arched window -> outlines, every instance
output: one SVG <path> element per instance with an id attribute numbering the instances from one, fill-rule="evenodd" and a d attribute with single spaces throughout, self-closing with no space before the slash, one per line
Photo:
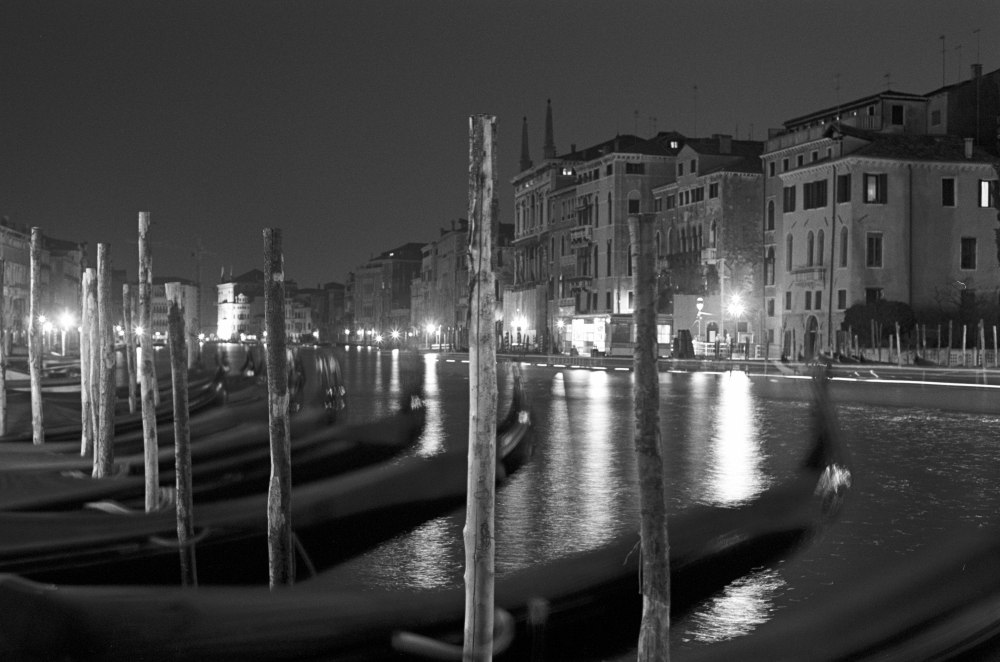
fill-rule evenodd
<path id="1" fill-rule="evenodd" d="M 789 233 L 786 238 L 786 271 L 790 272 L 792 270 L 792 266 L 793 258 L 792 260 L 793 250 L 793 236 Z"/>
<path id="2" fill-rule="evenodd" d="M 699 225 L 697 228 L 697 235 L 696 250 L 700 251 L 703 247 L 703 226 Z"/>
<path id="3" fill-rule="evenodd" d="M 806 262 L 807 266 L 813 266 L 814 262 L 814 235 L 812 231 L 809 231 L 807 235 L 806 244 L 806 252 L 807 250 Z"/>
<path id="4" fill-rule="evenodd" d="M 775 209 L 773 200 L 769 200 L 767 206 L 766 229 L 770 231 L 774 229 L 774 221 Z"/>
<path id="5" fill-rule="evenodd" d="M 765 263 L 765 284 L 769 286 L 773 286 L 775 281 L 775 256 L 773 247 L 769 247 L 767 253 Z"/>
<path id="6" fill-rule="evenodd" d="M 687 241 L 686 232 L 683 227 L 680 231 L 680 236 L 681 252 L 687 252 Z"/>
<path id="7" fill-rule="evenodd" d="M 815 261 L 817 265 L 824 265 L 824 232 L 821 228 L 817 234 L 816 257 Z"/>
<path id="8" fill-rule="evenodd" d="M 716 229 L 717 229 L 715 221 L 712 221 L 710 232 L 710 243 L 711 247 L 717 247 L 716 239 L 717 241 Z"/>
<path id="9" fill-rule="evenodd" d="M 656 256 L 659 257 L 662 255 L 661 239 L 661 235 L 658 229 L 655 235 L 655 248 Z"/>
<path id="10" fill-rule="evenodd" d="M 840 267 L 847 267 L 848 253 L 848 230 L 846 227 L 842 227 L 840 234 Z"/>

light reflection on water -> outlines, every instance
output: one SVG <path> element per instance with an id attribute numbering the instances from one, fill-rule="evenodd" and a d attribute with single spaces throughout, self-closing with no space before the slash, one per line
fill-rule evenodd
<path id="1" fill-rule="evenodd" d="M 754 628 L 766 622 L 775 608 L 775 595 L 786 586 L 786 582 L 777 570 L 768 568 L 756 570 L 732 582 L 718 595 L 712 598 L 689 619 L 688 638 L 696 641 L 706 643 L 721 641 L 752 632 Z"/>
<path id="2" fill-rule="evenodd" d="M 715 431 L 710 442 L 707 480 L 703 483 L 706 489 L 703 500 L 713 505 L 735 505 L 748 502 L 767 488 L 771 481 L 764 469 L 764 453 L 758 433 L 758 422 L 754 412 L 748 377 L 744 373 L 734 372 L 719 380 L 719 390 L 714 413 Z"/>
<path id="3" fill-rule="evenodd" d="M 671 628 L 673 645 L 680 650 L 748 631 L 778 609 L 795 608 L 849 575 L 854 564 L 877 553 L 890 556 L 918 548 L 959 522 L 974 524 L 994 522 L 1000 498 L 1000 445 L 994 433 L 999 417 L 839 404 L 839 421 L 852 457 L 854 485 L 838 521 L 781 565 L 740 579 Z M 612 536 L 638 529 L 635 458 L 632 449 L 632 374 L 524 366 L 523 374 L 536 425 L 535 456 L 497 492 L 497 576 L 597 545 Z M 765 399 L 742 374 L 661 374 L 661 423 L 672 509 L 695 503 L 733 504 L 745 501 L 793 472 L 804 454 L 809 408 L 803 401 Z M 458 513 L 434 519 L 350 564 L 357 576 L 367 583 L 389 587 L 462 585 L 464 515 Z M 435 356 L 398 355 L 398 381 L 421 384 L 427 399 L 428 430 L 418 452 L 439 452 L 466 447 L 468 418 L 468 365 L 439 362 Z M 387 392 L 374 391 L 376 359 L 365 352 L 339 353 L 349 385 L 351 416 L 363 420 L 377 410 L 373 401 L 382 400 L 387 411 L 395 407 Z M 509 379 L 501 379 L 501 403 L 509 396 Z"/>

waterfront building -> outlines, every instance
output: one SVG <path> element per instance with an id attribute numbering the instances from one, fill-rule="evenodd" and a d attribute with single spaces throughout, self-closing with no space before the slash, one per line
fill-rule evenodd
<path id="1" fill-rule="evenodd" d="M 438 239 L 423 246 L 420 272 L 411 285 L 411 329 L 415 342 L 429 345 L 438 341 L 454 348 L 467 348 L 470 310 L 469 305 L 470 288 L 469 275 L 469 225 L 466 218 L 451 221 L 450 228 L 441 228 Z M 503 284 L 510 281 L 510 244 L 513 234 L 512 224 L 498 223 L 493 249 L 494 253 L 498 318 L 502 309 Z"/>
<path id="2" fill-rule="evenodd" d="M 754 343 L 760 311 L 760 288 L 763 266 L 761 245 L 762 189 L 761 153 L 764 143 L 715 134 L 710 138 L 687 139 L 676 158 L 676 180 L 653 189 L 654 205 L 657 221 L 655 240 L 660 288 L 658 302 L 661 313 L 672 313 L 675 330 L 688 329 L 694 338 L 709 342 L 728 336 L 734 341 Z M 676 308 L 672 305 L 675 296 L 689 295 L 687 305 Z M 693 299 L 703 297 L 703 310 L 695 311 Z M 659 339 L 661 344 L 671 341 L 669 337 Z"/>
<path id="3" fill-rule="evenodd" d="M 299 288 L 296 296 L 310 308 L 310 314 L 313 327 L 312 333 L 315 339 L 320 342 L 327 341 L 332 342 L 337 340 L 337 335 L 343 333 L 344 325 L 344 284 L 331 282 L 315 288 Z"/>
<path id="4" fill-rule="evenodd" d="M 411 322 L 411 283 L 420 273 L 423 243 L 408 243 L 374 257 L 349 275 L 348 288 L 349 302 L 346 307 L 354 313 L 350 323 L 350 342 L 370 343 L 379 336 L 387 338 L 395 331 L 401 333 L 409 329 Z"/>
<path id="5" fill-rule="evenodd" d="M 511 181 L 514 189 L 514 249 L 513 280 L 503 294 L 503 331 L 512 344 L 547 350 L 631 354 L 634 335 L 632 321 L 633 291 L 627 218 L 630 214 L 653 213 L 653 189 L 675 180 L 675 159 L 685 139 L 680 134 L 663 132 L 650 139 L 625 134 L 578 151 L 575 145 L 564 155 L 557 157 L 552 132 L 551 103 L 546 110 L 546 136 L 542 162 L 532 163 L 523 134 L 521 170 Z M 662 326 L 669 327 L 668 317 L 659 319 Z M 670 337 L 668 327 L 661 334 Z"/>
<path id="6" fill-rule="evenodd" d="M 72 319 L 76 325 L 80 319 L 80 283 L 83 266 L 86 260 L 86 244 L 48 237 L 43 232 L 41 246 L 40 279 L 41 312 L 58 328 L 67 320 Z M 31 228 L 3 217 L 0 221 L 0 254 L 4 262 L 4 284 L 2 302 L 5 319 L 12 343 L 17 345 L 26 344 L 27 337 L 30 289 L 30 252 Z"/>
<path id="7" fill-rule="evenodd" d="M 788 121 L 782 131 L 772 133 L 761 156 L 764 168 L 764 340 L 778 344 L 783 355 L 809 357 L 821 350 L 845 347 L 849 341 L 842 327 L 848 307 L 885 299 L 904 302 L 923 319 L 996 315 L 1000 285 L 995 235 L 996 157 L 971 135 L 948 135 L 947 128 L 973 132 L 983 123 L 963 121 L 974 109 L 959 110 L 948 95 L 967 95 L 968 82 L 923 95 L 886 91 Z M 991 95 L 981 91 L 981 113 Z"/>
<path id="8" fill-rule="evenodd" d="M 254 269 L 234 278 L 230 275 L 229 279 L 217 284 L 217 335 L 220 340 L 235 341 L 260 338 L 264 327 L 264 273 L 259 269 Z"/>

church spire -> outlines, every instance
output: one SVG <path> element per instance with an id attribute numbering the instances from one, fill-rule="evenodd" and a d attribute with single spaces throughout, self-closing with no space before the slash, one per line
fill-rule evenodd
<path id="1" fill-rule="evenodd" d="M 526 171 L 532 167 L 532 162 L 530 158 L 530 154 L 528 144 L 528 135 L 527 118 L 524 116 L 522 126 L 521 154 L 520 161 L 520 171 Z"/>
<path id="2" fill-rule="evenodd" d="M 543 151 L 543 157 L 546 159 L 554 159 L 556 156 L 556 150 L 554 140 L 551 98 L 547 102 L 546 116 L 545 135 L 545 141 Z"/>

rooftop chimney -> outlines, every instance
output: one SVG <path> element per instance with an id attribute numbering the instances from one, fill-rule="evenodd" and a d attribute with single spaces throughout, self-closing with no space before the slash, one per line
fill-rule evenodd
<path id="1" fill-rule="evenodd" d="M 973 147 L 974 139 L 970 137 L 966 137 L 964 140 L 964 150 L 965 158 L 971 159 L 973 154 Z"/>
<path id="2" fill-rule="evenodd" d="M 724 134 L 714 134 L 713 137 L 717 139 L 719 151 L 720 154 L 731 154 L 732 150 L 732 136 Z"/>
<path id="3" fill-rule="evenodd" d="M 982 63 L 973 63 L 971 66 L 972 75 L 972 79 L 976 79 L 982 76 Z"/>

